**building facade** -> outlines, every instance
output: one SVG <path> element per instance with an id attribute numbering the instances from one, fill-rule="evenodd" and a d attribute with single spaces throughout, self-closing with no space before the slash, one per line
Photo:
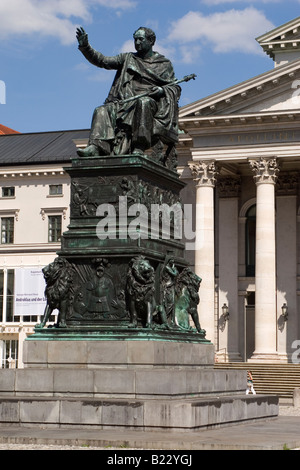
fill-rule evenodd
<path id="1" fill-rule="evenodd" d="M 300 111 L 300 17 L 256 39 L 264 50 L 274 61 L 275 66 L 268 72 L 206 98 L 183 107 L 180 111 L 180 126 L 182 130 L 179 149 L 181 177 L 188 183 L 183 195 L 183 203 L 195 203 L 196 250 L 189 255 L 197 273 L 202 278 L 199 312 L 201 325 L 207 332 L 207 337 L 215 343 L 218 361 L 290 362 L 295 360 L 295 348 L 299 348 L 300 338 L 299 301 L 300 262 L 299 255 L 300 233 L 299 229 Z"/>
<path id="2" fill-rule="evenodd" d="M 22 367 L 23 342 L 28 335 L 33 333 L 34 325 L 39 321 L 44 309 L 45 301 L 43 297 L 44 283 L 39 284 L 43 278 L 41 271 L 43 267 L 53 261 L 60 246 L 60 236 L 67 228 L 69 220 L 70 188 L 70 180 L 65 170 L 76 153 L 76 140 L 87 137 L 89 131 L 69 131 L 29 134 L 1 135 L 0 140 L 0 225 L 1 229 L 0 250 L 0 353 L 1 367 Z"/>

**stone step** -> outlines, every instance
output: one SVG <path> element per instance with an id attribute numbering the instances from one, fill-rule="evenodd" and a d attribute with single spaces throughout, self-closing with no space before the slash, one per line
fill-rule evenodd
<path id="1" fill-rule="evenodd" d="M 189 431 L 212 428 L 262 419 L 276 418 L 278 414 L 278 398 L 269 396 L 235 395 L 236 396 L 198 398 L 186 400 L 162 400 L 158 399 L 146 400 L 129 400 L 76 398 L 58 397 L 34 397 L 30 396 L 14 397 L 0 396 L 0 422 L 6 425 L 54 427 L 65 428 L 124 429 L 147 431 L 155 430 L 180 431 Z"/>
<path id="2" fill-rule="evenodd" d="M 0 376 L 0 395 L 13 397 L 30 395 L 35 396 L 53 397 L 57 396 L 66 397 L 146 399 L 154 397 L 158 399 L 199 398 L 209 395 L 231 395 L 244 393 L 246 386 L 246 372 L 241 370 L 216 370 L 212 368 L 154 368 L 117 368 L 107 367 L 92 369 L 69 368 L 56 369 L 52 368 L 7 369 L 3 369 Z"/>
<path id="3" fill-rule="evenodd" d="M 220 370 L 251 370 L 252 375 L 253 377 L 254 387 L 257 393 L 277 395 L 281 398 L 293 398 L 294 388 L 300 388 L 300 365 L 296 364 L 275 364 L 241 363 L 215 363 L 215 369 Z"/>

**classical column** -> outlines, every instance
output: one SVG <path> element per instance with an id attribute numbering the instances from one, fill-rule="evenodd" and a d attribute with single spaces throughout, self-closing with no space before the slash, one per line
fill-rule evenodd
<path id="1" fill-rule="evenodd" d="M 195 256 L 195 273 L 202 278 L 200 291 L 199 315 L 201 327 L 206 330 L 206 338 L 215 343 L 215 324 L 214 320 L 215 296 L 215 267 L 214 244 L 214 190 L 216 178 L 216 170 L 214 161 L 199 161 L 189 163 L 190 169 L 196 183 L 196 225 Z"/>
<path id="2" fill-rule="evenodd" d="M 249 161 L 254 173 L 254 178 L 257 187 L 256 230 L 256 256 L 255 279 L 255 350 L 251 360 L 256 361 L 270 362 L 277 360 L 276 341 L 277 330 L 276 313 L 276 254 L 275 231 L 275 186 L 279 169 L 278 168 L 276 158 L 261 158 L 258 160 Z"/>
<path id="3" fill-rule="evenodd" d="M 219 344 L 220 357 L 225 357 L 227 361 L 232 362 L 241 361 L 242 357 L 239 351 L 239 341 L 240 337 L 239 328 L 241 315 L 239 314 L 238 289 L 238 251 L 239 245 L 238 228 L 239 224 L 238 217 L 238 207 L 240 188 L 240 177 L 223 177 L 218 180 L 218 192 L 219 200 L 218 204 L 219 208 L 218 212 L 219 216 L 218 234 L 219 284 Z M 225 303 L 228 307 L 229 313 L 229 318 L 226 322 L 221 308 Z"/>

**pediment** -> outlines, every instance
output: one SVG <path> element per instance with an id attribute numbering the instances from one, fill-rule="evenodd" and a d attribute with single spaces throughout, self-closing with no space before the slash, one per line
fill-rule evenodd
<path id="1" fill-rule="evenodd" d="M 271 31 L 260 36 L 256 39 L 263 49 L 271 58 L 275 58 L 276 53 L 295 52 L 300 52 L 300 17 L 299 17 L 281 26 L 276 28 Z"/>
<path id="2" fill-rule="evenodd" d="M 300 59 L 276 68 L 270 71 L 210 96 L 180 108 L 179 119 L 196 119 L 200 117 L 212 117 L 216 116 L 255 113 L 291 111 L 300 109 Z"/>

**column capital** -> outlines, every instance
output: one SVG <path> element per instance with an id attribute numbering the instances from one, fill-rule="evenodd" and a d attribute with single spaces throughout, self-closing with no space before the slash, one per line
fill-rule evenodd
<path id="1" fill-rule="evenodd" d="M 275 184 L 276 183 L 279 171 L 277 160 L 275 157 L 266 158 L 262 157 L 258 160 L 249 160 L 250 165 L 254 173 L 254 179 L 256 184 L 267 183 Z"/>
<path id="2" fill-rule="evenodd" d="M 197 186 L 205 186 L 214 187 L 216 182 L 216 178 L 217 172 L 214 160 L 201 160 L 203 161 L 189 162 L 188 165 L 194 179 L 197 183 Z"/>

